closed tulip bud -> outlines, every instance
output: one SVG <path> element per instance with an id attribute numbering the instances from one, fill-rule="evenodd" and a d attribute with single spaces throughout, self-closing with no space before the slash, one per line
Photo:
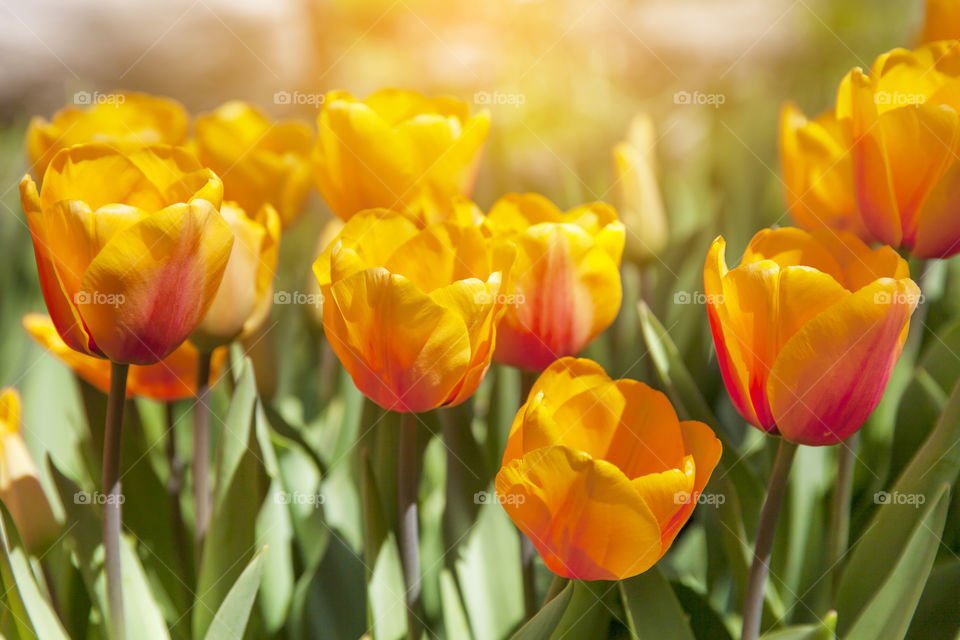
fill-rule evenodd
<path id="1" fill-rule="evenodd" d="M 57 152 L 74 145 L 89 142 L 104 142 L 116 147 L 134 147 L 158 144 L 181 145 L 186 140 L 188 117 L 182 106 L 174 100 L 132 92 L 116 92 L 108 94 L 93 94 L 82 90 L 75 95 L 76 106 L 67 107 L 57 112 L 50 121 L 38 116 L 32 119 L 26 132 L 26 146 L 34 175 L 42 177 L 50 161 Z"/>
<path id="2" fill-rule="evenodd" d="M 667 222 L 662 199 L 657 181 L 654 151 L 655 139 L 654 125 L 648 116 L 637 116 L 632 123 L 628 141 L 618 143 L 613 149 L 615 202 L 622 221 L 626 229 L 625 258 L 640 265 L 646 264 L 665 248 L 668 238 Z"/>
<path id="3" fill-rule="evenodd" d="M 485 112 L 470 117 L 467 103 L 448 97 L 429 98 L 412 91 L 384 89 L 361 101 L 344 91 L 329 92 L 326 96 L 318 118 L 319 131 L 313 154 L 316 186 L 334 213 L 345 220 L 361 210 L 373 208 L 429 212 L 435 208 L 435 202 L 444 203 L 458 193 L 470 195 L 481 151 L 489 130 L 489 115 Z"/>
<path id="4" fill-rule="evenodd" d="M 16 526 L 19 536 L 28 552 L 37 555 L 43 552 L 56 539 L 60 528 L 54 516 L 48 500 L 40 483 L 38 470 L 20 432 L 20 397 L 13 388 L 0 389 L 0 498 L 10 513 Z"/>
<path id="5" fill-rule="evenodd" d="M 290 226 L 300 214 L 311 186 L 311 171 L 310 152 L 313 135 L 309 127 L 299 122 L 273 122 L 252 105 L 239 101 L 232 101 L 224 104 L 211 113 L 198 116 L 196 121 L 193 145 L 202 163 L 216 172 L 223 182 L 225 199 L 237 202 L 242 209 L 248 212 L 257 212 L 264 204 L 270 204 L 276 209 L 285 228 Z"/>
<path id="6" fill-rule="evenodd" d="M 217 177 L 183 149 L 164 146 L 142 148 L 126 153 L 103 144 L 91 143 L 62 150 L 51 160 L 40 192 L 28 173 L 20 183 L 21 200 L 31 231 L 42 291 L 52 320 L 66 344 L 80 352 L 128 364 L 153 364 L 166 357 L 194 331 L 215 296 L 234 242 L 230 226 L 219 213 L 223 187 Z"/>
<path id="7" fill-rule="evenodd" d="M 960 39 L 960 4 L 955 0 L 926 0 L 925 15 L 921 38 L 921 42 L 932 42 L 940 40 Z"/>
<path id="8" fill-rule="evenodd" d="M 626 379 L 612 381 L 597 363 L 584 359 L 565 358 L 552 363 L 536 381 L 514 420 L 496 483 L 498 499 L 516 525 L 530 539 L 551 571 L 563 577 L 591 580 L 622 580 L 646 571 L 662 557 L 691 514 L 721 455 L 722 446 L 709 427 L 697 421 L 680 421 L 666 396 L 642 383 Z"/>
<path id="9" fill-rule="evenodd" d="M 225 202 L 219 211 L 234 232 L 234 241 L 232 251 L 217 292 L 204 317 L 189 339 L 204 352 L 246 338 L 262 326 L 268 316 L 273 303 L 273 283 L 277 264 L 281 225 L 278 214 L 270 204 L 264 205 L 251 217 L 234 202 Z"/>
<path id="10" fill-rule="evenodd" d="M 409 215 L 386 210 L 363 211 L 347 221 L 336 242 L 315 261 L 314 270 L 323 294 L 323 323 L 328 342 L 360 390 L 383 408 L 397 411 L 420 412 L 461 403 L 476 390 L 489 366 L 495 343 L 496 322 L 502 312 L 501 286 L 514 255 L 511 247 L 495 247 L 481 226 L 450 220 L 423 227 Z"/>
<path id="11" fill-rule="evenodd" d="M 786 200 L 790 216 L 796 224 L 807 229 L 828 228 L 838 231 L 850 231 L 868 243 L 873 240 L 863 223 L 858 212 L 853 186 L 852 166 L 850 156 L 851 139 L 846 127 L 838 122 L 832 109 L 824 112 L 814 120 L 808 120 L 795 104 L 787 103 L 782 107 L 779 146 Z"/>
<path id="12" fill-rule="evenodd" d="M 726 268 L 723 237 L 714 240 L 703 268 L 706 302 L 721 372 L 733 404 L 744 418 L 754 426 L 802 445 L 830 445 L 846 439 L 861 427 L 880 400 L 908 332 L 909 319 L 921 296 L 918 288 L 910 278 L 907 263 L 889 246 L 871 250 L 853 234 L 785 228 L 758 232 L 751 241 L 738 268 Z"/>
<path id="13" fill-rule="evenodd" d="M 517 253 L 505 298 L 507 309 L 498 327 L 496 361 L 538 372 L 558 358 L 577 354 L 611 324 L 619 311 L 622 294 L 619 267 L 624 245 L 624 229 L 612 207 L 603 203 L 590 203 L 563 213 L 545 197 L 534 194 L 510 194 L 495 202 L 486 220 L 498 241 L 514 245 Z"/>
<path id="14" fill-rule="evenodd" d="M 155 364 L 142 366 L 131 366 L 128 373 L 126 391 L 128 397 L 141 397 L 162 402 L 171 402 L 194 397 L 196 393 L 197 350 L 190 342 L 185 342 L 163 360 Z M 111 365 L 109 361 L 81 353 L 72 349 L 64 343 L 49 317 L 42 314 L 31 313 L 23 317 L 22 325 L 34 340 L 68 366 L 77 376 L 106 394 L 110 388 Z M 219 376 L 220 369 L 227 353 L 225 349 L 219 349 L 213 354 L 211 379 L 215 381 Z"/>
<path id="15" fill-rule="evenodd" d="M 960 94 L 953 90 L 960 77 L 960 44 L 954 41 L 944 41 L 923 46 L 913 51 L 898 49 L 878 56 L 867 75 L 856 67 L 843 79 L 838 93 L 836 113 L 839 121 L 849 127 L 853 142 L 851 153 L 854 190 L 861 217 L 869 232 L 882 243 L 910 250 L 917 258 L 945 258 L 960 252 L 960 212 L 956 204 L 960 199 Z"/>

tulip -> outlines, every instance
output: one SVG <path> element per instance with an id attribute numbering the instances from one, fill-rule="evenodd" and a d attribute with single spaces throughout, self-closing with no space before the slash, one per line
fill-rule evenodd
<path id="1" fill-rule="evenodd" d="M 636 116 L 631 124 L 629 140 L 618 143 L 613 149 L 615 183 L 613 188 L 620 217 L 626 229 L 625 258 L 639 265 L 646 264 L 665 248 L 668 238 L 666 215 L 656 176 L 655 145 L 655 130 L 652 120 L 647 116 Z"/>
<path id="2" fill-rule="evenodd" d="M 382 208 L 422 212 L 429 220 L 431 212 L 457 194 L 470 195 L 481 151 L 489 129 L 489 117 L 486 111 L 471 117 L 466 103 L 449 97 L 428 98 L 412 91 L 384 89 L 361 101 L 343 90 L 327 93 L 318 118 L 319 132 L 314 148 L 315 183 L 322 196 L 335 214 L 345 220 L 363 209 Z"/>
<path id="3" fill-rule="evenodd" d="M 38 470 L 20 432 L 20 397 L 14 388 L 0 389 L 0 498 L 11 515 L 20 537 L 27 551 L 34 554 L 42 553 L 55 539 L 60 528 L 54 516 L 48 500 L 40 483 Z"/>
<path id="4" fill-rule="evenodd" d="M 206 314 L 190 338 L 193 343 L 205 351 L 248 337 L 261 327 L 269 314 L 273 301 L 273 283 L 277 262 L 281 223 L 276 210 L 269 204 L 262 206 L 252 218 L 234 202 L 225 202 L 220 213 L 233 229 L 234 237 L 233 248 L 217 293 Z"/>
<path id="5" fill-rule="evenodd" d="M 925 16 L 921 38 L 921 42 L 932 42 L 940 40 L 947 40 L 960 38 L 960 4 L 955 0 L 926 0 Z"/>
<path id="6" fill-rule="evenodd" d="M 211 113 L 199 116 L 196 121 L 194 146 L 202 163 L 216 172 L 223 182 L 225 199 L 237 202 L 246 212 L 256 212 L 265 204 L 271 204 L 277 211 L 285 228 L 290 226 L 301 212 L 311 185 L 310 147 L 313 135 L 310 128 L 299 122 L 272 122 L 254 106 L 240 101 L 232 101 L 224 104 Z"/>
<path id="7" fill-rule="evenodd" d="M 517 256 L 511 272 L 511 285 L 506 295 L 507 310 L 499 324 L 495 361 L 528 370 L 541 371 L 557 358 L 577 354 L 611 324 L 618 313 L 622 296 L 619 267 L 626 234 L 613 208 L 603 203 L 590 203 L 563 213 L 544 197 L 534 194 L 510 194 L 495 202 L 486 221 L 499 241 L 516 246 Z"/>
<path id="8" fill-rule="evenodd" d="M 58 111 L 50 122 L 38 115 L 32 119 L 26 132 L 26 146 L 34 174 L 42 177 L 50 161 L 57 152 L 76 144 L 91 142 L 105 142 L 117 147 L 135 147 L 158 144 L 181 145 L 185 141 L 188 125 L 188 117 L 181 104 L 171 99 L 132 92 L 116 92 L 109 94 L 93 94 L 79 91 L 74 100 L 85 98 L 86 106 L 71 106 Z"/>
<path id="9" fill-rule="evenodd" d="M 143 366 L 132 366 L 129 372 L 126 391 L 127 397 L 143 397 L 162 402 L 171 402 L 192 397 L 196 391 L 197 349 L 189 342 L 185 342 L 163 360 L 155 364 Z M 104 393 L 109 393 L 111 368 L 109 361 L 78 352 L 70 348 L 61 338 L 49 317 L 41 314 L 33 313 L 23 316 L 22 325 L 36 342 L 63 362 L 78 376 Z M 226 350 L 217 350 L 213 358 L 214 380 L 219 376 L 219 372 L 226 355 Z"/>
<path id="10" fill-rule="evenodd" d="M 712 243 L 704 268 L 704 284 L 709 317 L 722 375 L 734 406 L 750 424 L 795 443 L 813 445 L 837 444 L 858 430 L 879 402 L 906 337 L 910 318 L 921 293 L 910 277 L 907 262 L 888 246 L 872 250 L 852 234 L 784 228 L 761 231 L 751 239 L 740 265 L 728 271 L 724 256 L 725 242 L 721 236 Z"/>
<path id="11" fill-rule="evenodd" d="M 709 427 L 697 421 L 681 421 L 665 395 L 640 382 L 626 379 L 612 381 L 598 364 L 586 359 L 563 358 L 550 365 L 533 385 L 512 426 L 496 485 L 498 499 L 514 522 L 535 545 L 547 567 L 559 576 L 589 580 L 622 580 L 646 571 L 662 557 L 688 518 L 721 455 L 722 446 Z"/>
<path id="12" fill-rule="evenodd" d="M 878 56 L 867 76 L 858 67 L 849 72 L 840 85 L 836 110 L 837 119 L 850 130 L 853 142 L 851 153 L 854 191 L 860 214 L 867 229 L 882 243 L 908 249 L 918 258 L 946 258 L 960 251 L 960 217 L 955 203 L 960 199 L 960 115 L 960 99 L 955 89 L 960 76 L 960 43 L 944 41 L 923 46 L 913 51 L 898 49 Z"/>
<path id="13" fill-rule="evenodd" d="M 833 110 L 825 111 L 814 120 L 810 121 L 794 103 L 787 103 L 782 107 L 780 130 L 780 154 L 785 195 L 790 215 L 796 224 L 807 229 L 827 228 L 854 233 L 866 242 L 871 242 L 872 238 L 861 220 L 854 195 L 852 167 L 850 156 L 851 141 L 849 131 L 839 123 Z"/>
<path id="14" fill-rule="evenodd" d="M 348 219 L 336 242 L 319 257 L 313 267 L 324 298 L 323 321 L 328 342 L 360 390 L 381 407 L 402 412 L 418 412 L 461 403 L 475 391 L 488 368 L 494 348 L 496 322 L 503 308 L 499 290 L 512 260 L 512 248 L 493 245 L 481 226 L 450 220 L 422 227 L 410 215 L 384 210 L 368 210 Z"/>
<path id="15" fill-rule="evenodd" d="M 161 145 L 124 153 L 105 144 L 89 143 L 60 151 L 49 164 L 40 192 L 28 173 L 20 183 L 21 201 L 30 227 L 43 295 L 55 327 L 68 346 L 82 353 L 110 359 L 116 363 L 151 364 L 160 361 L 177 348 L 203 318 L 219 286 L 234 241 L 230 226 L 218 212 L 223 191 L 219 179 L 185 150 Z"/>

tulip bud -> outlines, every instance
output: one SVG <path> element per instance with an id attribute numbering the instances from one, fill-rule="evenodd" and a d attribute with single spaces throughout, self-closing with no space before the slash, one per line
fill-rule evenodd
<path id="1" fill-rule="evenodd" d="M 13 388 L 0 389 L 0 498 L 10 513 L 26 551 L 36 555 L 43 552 L 57 537 L 60 527 L 54 516 L 48 500 L 40 482 L 37 468 L 20 432 L 20 397 Z"/>

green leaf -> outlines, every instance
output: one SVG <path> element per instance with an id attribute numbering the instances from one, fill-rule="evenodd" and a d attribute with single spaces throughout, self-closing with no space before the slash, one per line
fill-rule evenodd
<path id="1" fill-rule="evenodd" d="M 572 600 L 574 589 L 573 583 L 568 583 L 558 594 L 545 605 L 511 637 L 511 640 L 540 640 L 550 637 L 559 624 Z"/>
<path id="2" fill-rule="evenodd" d="M 695 640 L 686 616 L 670 585 L 658 568 L 654 567 L 639 575 L 619 582 L 619 587 L 629 628 L 634 640 Z"/>
<path id="3" fill-rule="evenodd" d="M 881 637 L 885 640 L 901 640 L 906 634 L 937 553 L 949 506 L 949 485 L 944 483 L 935 499 L 929 506 L 917 510 L 922 514 L 905 545 L 901 549 L 889 574 L 860 613 L 850 630 L 844 634 L 844 640 L 874 640 Z M 898 507 L 902 510 L 911 507 L 907 505 L 885 505 Z M 904 520 L 917 520 L 901 515 Z M 849 615 L 840 608 L 841 615 Z"/>
<path id="4" fill-rule="evenodd" d="M 820 624 L 812 624 L 785 628 L 764 634 L 760 640 L 833 640 L 836 636 L 837 613 L 834 611 L 829 611 Z"/>
<path id="5" fill-rule="evenodd" d="M 265 548 L 261 548 L 243 571 L 231 588 L 212 621 L 204 640 L 241 640 L 243 636 L 259 587 L 264 568 Z"/>
<path id="6" fill-rule="evenodd" d="M 924 505 L 933 505 L 941 494 L 943 484 L 952 484 L 960 471 L 960 382 L 954 388 L 947 405 L 937 425 L 890 490 L 891 502 L 880 506 L 856 543 L 842 578 L 837 600 L 837 608 L 840 613 L 841 636 L 845 634 L 849 624 L 858 617 L 881 585 L 885 584 L 897 565 L 897 561 L 927 513 L 908 504 L 897 504 L 898 498 L 915 502 L 922 500 Z"/>
<path id="7" fill-rule="evenodd" d="M 935 566 L 928 579 L 907 635 L 908 640 L 955 640 L 960 634 L 960 609 L 956 605 L 957 595 L 960 591 L 960 559 L 951 557 Z"/>
<path id="8" fill-rule="evenodd" d="M 379 553 L 371 575 L 368 591 L 372 633 L 373 637 L 384 640 L 395 640 L 405 637 L 407 632 L 405 596 L 406 592 L 398 547 L 394 535 L 389 532 L 379 549 Z"/>
<path id="9" fill-rule="evenodd" d="M 608 631 L 612 614 L 611 601 L 615 595 L 617 587 L 615 582 L 572 580 L 573 592 L 570 602 L 556 627 L 550 636 L 550 640 L 596 640 L 608 637 Z"/>
<path id="10" fill-rule="evenodd" d="M 690 626 L 697 640 L 731 640 L 731 635 L 720 616 L 711 606 L 705 595 L 681 583 L 673 582 L 672 586 L 679 602 L 688 616 Z"/>

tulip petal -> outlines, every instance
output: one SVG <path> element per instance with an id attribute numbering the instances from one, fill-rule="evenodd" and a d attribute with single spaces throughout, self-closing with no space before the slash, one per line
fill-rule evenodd
<path id="1" fill-rule="evenodd" d="M 233 234 L 230 227 L 211 204 L 204 200 L 196 200 L 190 204 L 177 204 L 149 216 L 114 235 L 92 262 L 83 279 L 82 290 L 98 295 L 113 296 L 106 305 L 94 298 L 78 306 L 81 314 L 100 348 L 111 360 L 136 364 L 152 364 L 168 355 L 190 334 L 203 317 L 217 290 L 228 260 L 233 242 Z"/>
<path id="2" fill-rule="evenodd" d="M 899 353 L 909 320 L 919 298 L 919 290 L 912 281 L 883 278 L 861 289 L 811 320 L 786 343 L 777 358 L 767 384 L 767 392 L 776 424 L 785 438 L 794 442 L 813 445 L 834 444 L 845 439 L 861 426 L 879 402 Z"/>
<path id="3" fill-rule="evenodd" d="M 588 454 L 555 446 L 536 450 L 506 464 L 496 476 L 496 490 L 507 513 L 538 550 L 548 568 L 560 576 L 587 580 L 627 578 L 645 571 L 657 561 L 662 554 L 659 523 L 653 513 L 621 471 L 609 463 L 591 458 Z"/>
<path id="4" fill-rule="evenodd" d="M 946 258 L 960 252 L 960 215 L 956 215 L 960 209 L 960 162 L 954 162 L 940 179 L 927 198 L 918 216 L 916 234 L 911 254 L 919 258 Z"/>
<path id="5" fill-rule="evenodd" d="M 635 477 L 631 482 L 638 493 L 657 518 L 662 540 L 666 531 L 672 527 L 675 515 L 685 506 L 695 504 L 696 498 L 694 491 L 696 476 L 696 466 L 693 456 L 686 455 L 679 467 Z"/>
<path id="6" fill-rule="evenodd" d="M 674 539 L 691 515 L 700 495 L 712 474 L 722 455 L 722 445 L 712 430 L 706 425 L 697 421 L 685 421 L 680 423 L 680 427 L 683 437 L 685 450 L 692 456 L 695 464 L 696 476 L 689 501 L 676 512 L 666 526 L 662 528 L 662 540 L 665 548 L 669 547 Z"/>
<path id="7" fill-rule="evenodd" d="M 354 251 L 358 261 L 356 270 L 361 270 L 370 266 L 384 266 L 395 252 L 397 247 L 407 240 L 417 235 L 420 230 L 415 221 L 404 214 L 384 209 L 371 209 L 355 214 L 346 222 L 334 241 L 329 244 L 314 264 L 314 272 L 321 286 L 328 285 L 331 281 L 332 255 L 338 244 L 342 248 Z M 350 273 L 344 273 L 339 277 L 344 277 Z"/>
<path id="8" fill-rule="evenodd" d="M 813 268 L 830 275 L 838 282 L 844 282 L 844 276 L 840 265 L 837 260 L 818 238 L 834 232 L 828 231 L 817 234 L 795 227 L 785 227 L 777 229 L 764 229 L 756 233 L 750 241 L 741 261 L 741 266 L 764 260 L 772 260 L 782 267 L 801 265 Z"/>

